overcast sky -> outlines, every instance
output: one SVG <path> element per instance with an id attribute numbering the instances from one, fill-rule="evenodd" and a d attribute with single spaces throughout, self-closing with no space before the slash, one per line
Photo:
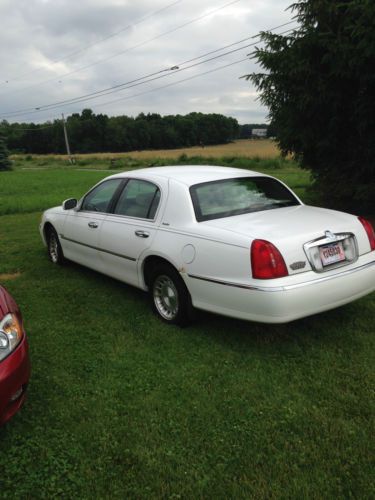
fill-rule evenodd
<path id="1" fill-rule="evenodd" d="M 261 30 L 269 29 L 291 20 L 291 12 L 286 10 L 292 0 L 0 0 L 0 47 L 0 120 L 37 123 L 55 119 L 89 107 L 96 113 L 136 116 L 140 113 L 185 114 L 194 111 L 219 113 L 237 118 L 240 123 L 264 122 L 268 111 L 259 103 L 254 87 L 241 76 L 260 69 L 249 59 L 237 63 L 254 49 L 249 47 L 191 68 L 189 66 L 256 41 L 249 40 L 199 59 L 198 57 L 257 34 Z M 86 102 L 66 103 L 57 107 L 58 103 L 120 85 L 132 81 L 133 87 L 105 95 L 98 94 Z M 142 78 L 152 74 L 156 80 L 142 84 Z M 277 31 L 286 31 L 287 26 Z"/>

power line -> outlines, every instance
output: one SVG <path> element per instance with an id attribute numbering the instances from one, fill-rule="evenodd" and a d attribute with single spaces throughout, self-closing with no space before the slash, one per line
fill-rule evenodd
<path id="1" fill-rule="evenodd" d="M 178 67 L 184 64 L 201 59 L 207 55 L 218 52 L 247 40 L 260 36 L 256 35 L 244 39 L 221 48 L 196 57 L 172 67 L 155 72 L 136 79 L 88 94 L 82 95 L 75 98 L 68 99 L 61 101 L 36 107 L 19 110 L 0 115 L 1 116 L 14 116 L 37 113 L 37 112 L 50 110 L 70 104 L 75 104 L 95 99 L 114 93 L 151 82 L 192 68 L 212 61 L 255 45 L 257 41 L 226 52 L 183 68 Z M 292 23 L 292 21 L 271 29 L 273 30 Z M 290 29 L 277 34 L 280 35 L 293 31 Z M 173 70 L 172 74 L 167 72 Z"/>
<path id="2" fill-rule="evenodd" d="M 128 25 L 120 30 L 112 33 L 93 43 L 85 46 L 82 48 L 74 51 L 59 59 L 50 62 L 50 67 L 61 62 L 69 59 L 81 53 L 86 51 L 91 48 L 100 44 L 140 24 L 154 16 L 184 1 L 185 0 L 177 0 L 172 3 L 165 6 L 144 16 L 133 23 Z M 24 77 L 35 73 L 40 71 L 45 68 L 38 68 L 36 69 L 22 74 L 15 78 L 9 79 L 4 82 L 0 83 L 1 86 L 8 83 L 11 81 L 16 81 Z"/>
<path id="3" fill-rule="evenodd" d="M 241 63 L 245 61 L 248 61 L 248 57 L 246 57 L 241 59 L 218 67 L 196 75 L 189 77 L 161 86 L 152 89 L 128 96 L 122 97 L 122 98 L 97 104 L 97 107 L 105 106 L 117 103 L 122 101 L 131 99 L 148 94 L 174 86 L 187 82 L 192 80 L 227 68 Z"/>
<path id="4" fill-rule="evenodd" d="M 180 80 L 176 82 L 174 82 L 161 86 L 136 94 L 135 94 L 118 99 L 98 104 L 97 107 L 107 106 L 113 104 L 151 93 L 183 83 L 221 70 L 241 63 L 248 60 L 248 56 L 239 60 L 218 67 L 196 75 L 186 78 Z"/>
<path id="5" fill-rule="evenodd" d="M 102 103 L 98 103 L 97 107 L 107 106 L 113 104 L 151 93 L 183 83 L 221 70 L 241 63 L 241 62 L 248 61 L 248 56 L 241 59 L 218 67 L 196 75 L 189 77 L 161 86 L 136 94 L 135 94 L 111 101 L 109 101 Z M 276 34 L 279 35 L 283 35 L 294 30 L 290 29 L 283 32 Z M 279 26 L 280 27 L 290 24 L 295 21 L 292 21 Z M 250 45 L 257 45 L 254 43 Z M 266 31 L 271 31 L 270 29 Z"/>
<path id="6" fill-rule="evenodd" d="M 220 11 L 227 7 L 236 3 L 240 2 L 242 0 L 231 0 L 230 2 L 223 5 L 206 13 L 190 20 L 172 29 L 162 33 L 144 41 L 132 46 L 127 48 L 122 51 L 102 59 L 71 71 L 66 73 L 32 85 L 16 91 L 14 92 L 18 92 L 41 86 L 42 85 L 55 81 L 59 81 L 60 79 L 77 73 L 83 71 L 92 67 L 120 56 L 130 51 L 138 48 L 161 38 L 199 21 L 210 16 L 215 13 Z"/>
<path id="7" fill-rule="evenodd" d="M 14 130 L 18 132 L 19 131 L 38 131 L 52 128 L 56 126 L 56 123 L 54 123 L 54 124 L 46 126 L 43 126 L 41 127 L 36 124 L 34 128 L 20 128 L 16 126 L 14 127 L 11 125 L 6 126 L 0 125 L 0 128 L 4 129 L 2 130 L 8 129 L 13 127 Z"/>
<path id="8" fill-rule="evenodd" d="M 144 77 L 99 91 L 74 98 L 61 101 L 47 105 L 39 106 L 37 110 L 42 111 L 56 108 L 66 104 L 74 104 L 91 100 L 134 87 L 170 76 L 168 73 L 160 74 L 161 73 L 169 70 L 162 70 Z M 178 65 L 171 67 L 173 68 L 173 74 L 207 63 L 225 56 L 239 51 L 254 45 L 254 43 L 251 43 L 210 58 L 190 65 L 184 68 L 180 68 Z M 36 110 L 34 107 L 33 110 Z"/>
<path id="9" fill-rule="evenodd" d="M 77 97 L 57 102 L 50 105 L 39 106 L 39 109 L 47 109 L 50 107 L 58 104 L 82 102 L 88 98 L 87 100 L 91 100 L 92 96 L 96 96 L 101 97 L 110 93 L 114 93 L 115 89 L 119 89 L 118 91 L 140 85 L 147 82 L 170 76 L 169 74 L 164 74 L 155 78 L 148 78 L 170 71 L 177 73 L 219 58 L 255 45 L 256 45 L 256 42 L 241 47 L 192 65 L 185 68 L 179 68 L 188 63 L 193 62 L 231 47 L 254 38 L 258 38 L 260 34 L 250 36 L 217 49 L 208 52 L 202 55 L 177 63 L 172 66 L 130 81 L 119 84 L 94 92 Z M 267 31 L 272 31 L 291 24 L 295 22 L 294 20 L 287 23 L 285 23 Z M 280 35 L 291 32 L 290 29 L 277 34 Z M 138 85 L 131 85 L 136 83 Z"/>
<path id="10" fill-rule="evenodd" d="M 215 13 L 220 11 L 227 7 L 236 3 L 240 2 L 242 0 L 231 0 L 231 1 L 204 14 L 190 20 L 178 26 L 149 39 L 127 48 L 117 53 L 107 57 L 99 60 L 86 66 L 82 67 L 60 76 L 60 78 L 65 76 L 69 76 L 76 73 L 107 61 L 113 59 L 130 51 L 145 45 L 177 31 L 185 27 L 201 20 L 210 16 Z"/>
<path id="11" fill-rule="evenodd" d="M 187 64 L 188 63 L 198 59 L 225 49 L 248 40 L 250 39 L 259 38 L 260 34 L 258 32 L 258 34 L 250 36 L 239 41 L 225 46 L 220 49 L 217 49 L 209 52 L 201 56 L 196 57 L 192 59 L 186 60 L 178 64 L 179 65 Z M 267 32 L 271 32 L 281 28 L 289 25 L 295 23 L 295 19 L 290 21 L 264 31 Z M 279 33 L 282 34 L 284 33 Z"/>
<path id="12" fill-rule="evenodd" d="M 105 106 L 144 95 L 177 85 L 206 75 L 235 65 L 245 61 L 248 61 L 248 57 L 246 57 L 241 59 L 207 71 L 193 76 L 189 77 L 158 87 L 136 94 L 111 101 L 108 101 L 104 103 L 98 103 L 97 107 Z"/>
<path id="13" fill-rule="evenodd" d="M 138 78 L 97 91 L 66 100 L 60 101 L 56 103 L 52 103 L 51 106 L 57 104 L 64 103 L 77 100 L 85 97 L 89 97 L 93 95 L 100 94 L 107 91 L 140 81 L 167 71 L 180 69 L 179 67 L 187 63 L 195 61 L 200 59 L 208 55 L 219 52 L 225 49 L 243 42 L 252 39 L 259 35 L 253 35 L 238 41 L 209 52 L 204 54 L 182 62 L 176 64 L 170 67 L 162 69 L 157 71 Z M 14 112 L 10 112 L 6 115 L 8 116 L 13 113 L 16 113 L 28 111 L 33 111 L 37 108 L 35 107 L 25 108 Z M 40 110 L 51 105 L 42 105 L 37 107 Z"/>

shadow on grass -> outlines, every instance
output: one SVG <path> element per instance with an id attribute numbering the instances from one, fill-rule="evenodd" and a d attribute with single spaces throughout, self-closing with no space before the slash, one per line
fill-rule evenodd
<path id="1" fill-rule="evenodd" d="M 284 324 L 265 324 L 234 319 L 205 312 L 199 311 L 197 321 L 192 330 L 203 331 L 213 339 L 236 351 L 257 350 L 268 351 L 273 354 L 276 352 L 285 353 L 296 347 L 305 351 L 318 346 L 326 346 L 327 349 L 340 345 L 345 335 L 345 345 L 354 348 L 357 342 L 356 331 L 356 317 L 361 314 L 361 304 L 350 304 L 343 307 Z"/>
<path id="2" fill-rule="evenodd" d="M 102 293 L 100 289 L 104 287 L 108 296 L 113 296 L 113 300 L 123 302 L 120 307 L 126 315 L 126 309 L 135 305 L 140 309 L 142 316 L 148 320 L 150 329 L 165 331 L 168 336 L 171 331 L 187 337 L 203 338 L 224 345 L 232 350 L 244 352 L 252 350 L 284 354 L 291 352 L 297 347 L 299 351 L 308 351 L 312 348 L 317 347 L 335 348 L 342 343 L 345 336 L 345 348 L 356 349 L 358 330 L 362 330 L 359 319 L 372 311 L 367 311 L 365 299 L 332 310 L 284 324 L 265 324 L 235 319 L 196 309 L 196 317 L 190 326 L 184 328 L 163 324 L 157 316 L 151 313 L 150 300 L 146 292 L 95 271 L 69 261 L 65 269 L 68 275 L 77 274 L 85 279 L 89 288 L 98 286 L 98 298 Z M 111 299 L 106 307 L 111 307 Z"/>

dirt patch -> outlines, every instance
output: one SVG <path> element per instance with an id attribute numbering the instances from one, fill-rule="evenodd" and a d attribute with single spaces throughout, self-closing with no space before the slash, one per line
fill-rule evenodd
<path id="1" fill-rule="evenodd" d="M 0 282 L 4 281 L 8 281 L 16 279 L 21 276 L 21 274 L 20 272 L 17 272 L 13 273 L 8 273 L 0 274 Z"/>

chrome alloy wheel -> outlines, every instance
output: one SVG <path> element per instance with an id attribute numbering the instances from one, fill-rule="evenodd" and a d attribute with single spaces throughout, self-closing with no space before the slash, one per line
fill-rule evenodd
<path id="1" fill-rule="evenodd" d="M 54 231 L 51 231 L 49 238 L 49 253 L 51 260 L 54 264 L 57 264 L 59 260 L 59 253 L 58 242 L 57 237 Z"/>
<path id="2" fill-rule="evenodd" d="M 156 308 L 159 314 L 165 319 L 171 321 L 177 316 L 179 307 L 178 292 L 176 287 L 174 283 L 171 278 L 166 275 L 161 275 L 156 278 L 154 283 L 153 290 L 153 297 Z"/>

